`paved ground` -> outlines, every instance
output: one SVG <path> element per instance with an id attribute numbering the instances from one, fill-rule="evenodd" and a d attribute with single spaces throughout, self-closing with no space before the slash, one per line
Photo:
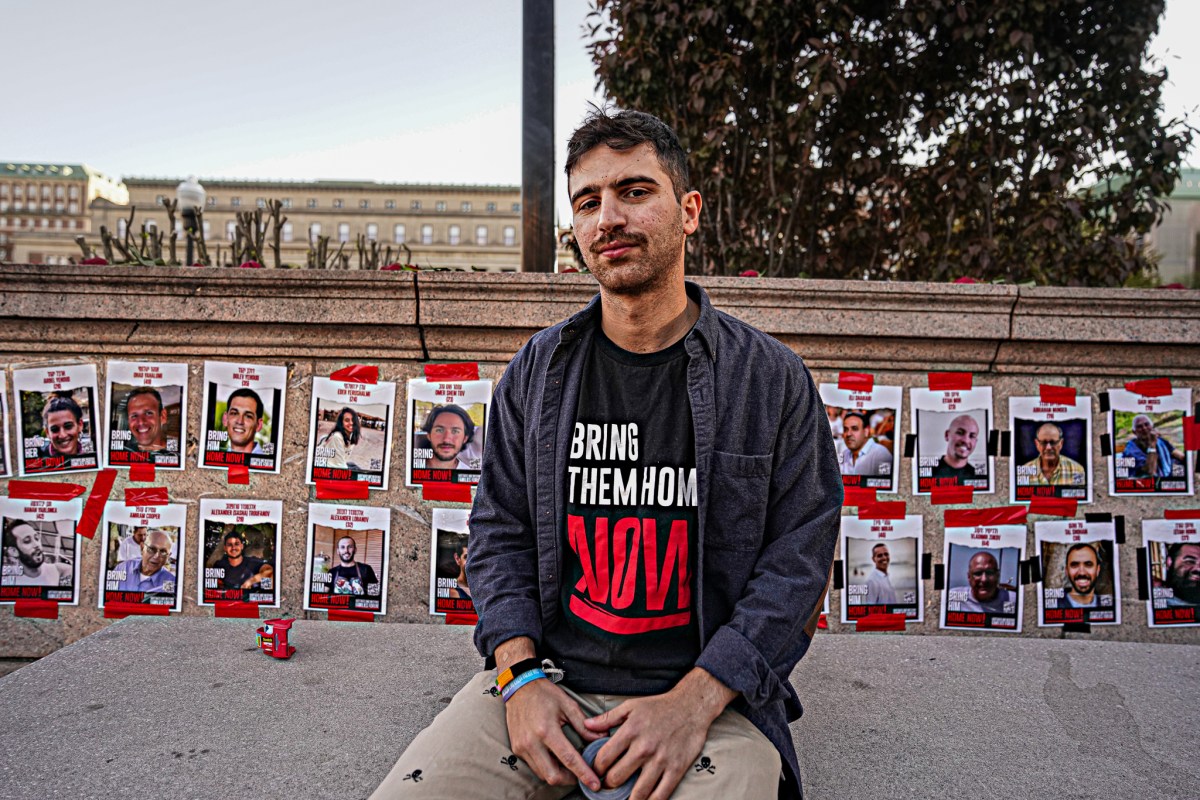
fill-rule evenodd
<path id="1" fill-rule="evenodd" d="M 253 621 L 197 618 L 127 619 L 0 679 L 0 798 L 229 797 L 364 798 L 384 776 L 400 751 L 481 664 L 470 648 L 469 629 L 426 625 L 301 622 L 291 632 L 299 653 L 284 663 L 268 658 L 255 648 Z M 1194 744 L 1200 733 L 1194 707 L 1200 695 L 1200 647 L 977 637 L 821 636 L 793 678 L 807 711 L 793 727 L 809 798 L 885 798 L 1050 797 L 1067 800 L 1097 797 L 1174 798 L 1199 796 L 1200 770 Z"/>

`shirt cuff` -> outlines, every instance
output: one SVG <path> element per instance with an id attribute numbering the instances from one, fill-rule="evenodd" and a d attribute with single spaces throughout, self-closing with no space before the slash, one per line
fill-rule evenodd
<path id="1" fill-rule="evenodd" d="M 717 630 L 700 655 L 695 665 L 706 670 L 727 687 L 740 693 L 751 708 L 757 709 L 770 703 L 787 699 L 787 694 L 782 682 L 762 655 L 742 634 L 727 625 Z"/>
<path id="2" fill-rule="evenodd" d="M 474 639 L 478 652 L 486 658 L 492 656 L 499 645 L 515 637 L 524 636 L 533 639 L 536 644 L 540 643 L 542 633 L 539 606 L 536 600 L 529 598 L 513 598 L 497 603 L 487 603 L 485 613 L 480 614 L 475 631 Z"/>

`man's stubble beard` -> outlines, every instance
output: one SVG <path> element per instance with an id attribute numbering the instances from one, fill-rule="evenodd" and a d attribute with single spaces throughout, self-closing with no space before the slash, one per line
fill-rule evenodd
<path id="1" fill-rule="evenodd" d="M 590 251 L 584 254 L 589 269 L 603 289 L 615 295 L 634 297 L 646 294 L 670 283 L 673 272 L 681 265 L 681 256 L 686 239 L 681 218 L 673 214 L 667 228 L 656 237 L 658 245 L 643 234 L 623 235 L 620 232 L 599 238 L 590 247 L 602 246 L 610 241 L 635 241 L 643 253 L 616 264 L 606 264 L 599 254 Z"/>

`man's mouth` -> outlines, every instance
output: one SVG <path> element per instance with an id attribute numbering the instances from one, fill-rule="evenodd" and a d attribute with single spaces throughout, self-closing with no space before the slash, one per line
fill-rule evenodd
<path id="1" fill-rule="evenodd" d="M 606 258 L 612 260 L 618 259 L 627 255 L 636 247 L 643 243 L 641 237 L 628 237 L 624 238 L 594 243 L 591 248 L 593 252 Z"/>

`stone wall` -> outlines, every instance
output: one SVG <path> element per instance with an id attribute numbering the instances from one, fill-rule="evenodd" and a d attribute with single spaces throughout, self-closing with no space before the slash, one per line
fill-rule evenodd
<path id="1" fill-rule="evenodd" d="M 187 469 L 160 473 L 159 484 L 168 486 L 172 501 L 189 505 L 189 551 L 200 497 L 253 497 L 284 500 L 280 612 L 301 617 L 307 505 L 314 491 L 302 483 L 312 379 L 353 363 L 379 365 L 382 379 L 403 383 L 422 374 L 422 362 L 477 361 L 482 378 L 499 379 L 508 360 L 530 335 L 580 308 L 596 291 L 588 276 L 476 273 L 387 273 L 0 265 L 0 368 L 86 361 L 97 363 L 102 387 L 106 359 L 182 361 L 190 365 Z M 836 382 L 839 370 L 871 372 L 878 384 L 924 387 L 928 371 L 971 371 L 977 384 L 994 386 L 997 427 L 1007 428 L 1007 396 L 1036 394 L 1039 383 L 1067 384 L 1090 396 L 1140 377 L 1169 377 L 1175 385 L 1200 389 L 1200 292 L 750 279 L 701 279 L 716 306 L 772 334 L 803 356 L 819 381 Z M 290 376 L 281 475 L 252 475 L 249 486 L 228 486 L 223 472 L 195 468 L 202 370 L 206 358 L 286 365 Z M 403 445 L 393 455 L 391 489 L 365 502 L 393 509 L 388 614 L 381 622 L 428 621 L 431 504 L 403 485 Z M 1135 555 L 1143 517 L 1161 518 L 1163 508 L 1200 508 L 1196 498 L 1109 498 L 1105 459 L 1095 458 L 1095 502 L 1082 510 L 1126 515 L 1129 542 L 1120 552 L 1123 625 L 1092 628 L 1092 639 L 1196 642 L 1198 629 L 1150 630 L 1137 591 Z M 46 654 L 107 624 L 96 606 L 99 537 L 82 545 L 80 606 L 61 609 L 59 621 L 16 618 L 8 605 L 0 608 L 0 658 L 31 658 Z M 901 459 L 900 494 L 910 513 L 925 514 L 925 549 L 942 559 L 942 508 L 910 495 L 911 461 Z M 907 634 L 937 634 L 940 596 L 927 581 L 925 623 L 908 626 Z M 185 561 L 184 615 L 211 615 L 211 609 L 197 607 L 194 552 Z M 997 460 L 997 493 L 976 498 L 976 507 L 1008 505 L 1008 463 Z M 1023 637 L 1059 637 L 1059 628 L 1037 629 L 1035 591 L 1028 587 Z M 831 631 L 852 630 L 838 623 L 840 595 L 831 600 Z M 1097 412 L 1093 422 L 1094 453 L 1107 426 Z M 905 393 L 899 442 L 909 429 L 909 396 Z M 58 478 L 90 485 L 95 473 Z M 122 471 L 112 496 L 119 497 L 127 483 Z"/>

